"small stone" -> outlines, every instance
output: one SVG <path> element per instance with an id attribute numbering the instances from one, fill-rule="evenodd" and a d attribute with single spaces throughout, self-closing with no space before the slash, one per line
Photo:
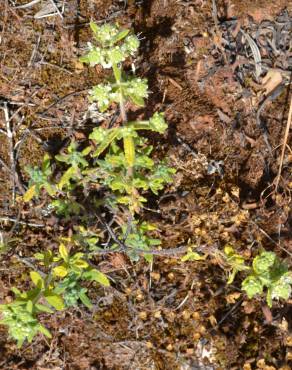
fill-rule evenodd
<path id="1" fill-rule="evenodd" d="M 182 316 L 183 320 L 187 321 L 188 320 L 190 319 L 191 315 L 189 311 L 188 310 L 184 310 L 182 313 Z"/>
<path id="2" fill-rule="evenodd" d="M 172 351 L 173 349 L 173 345 L 172 344 L 168 344 L 166 348 L 168 351 Z"/>
<path id="3" fill-rule="evenodd" d="M 153 346 L 152 342 L 148 341 L 147 343 L 146 341 L 146 346 L 148 349 L 152 349 L 153 347 Z"/>
<path id="4" fill-rule="evenodd" d="M 161 277 L 160 273 L 152 272 L 151 271 L 151 275 L 150 273 L 152 279 L 156 281 L 159 281 Z"/>
<path id="5" fill-rule="evenodd" d="M 167 276 L 169 280 L 173 280 L 175 276 L 174 273 L 170 272 Z"/>
<path id="6" fill-rule="evenodd" d="M 287 337 L 285 342 L 288 347 L 292 347 L 292 336 L 289 336 Z"/>
<path id="7" fill-rule="evenodd" d="M 257 361 L 257 368 L 258 366 L 261 370 L 262 369 L 266 366 L 265 359 L 261 359 Z"/>
<path id="8" fill-rule="evenodd" d="M 193 312 L 192 315 L 193 319 L 198 320 L 199 320 L 201 316 L 200 315 L 198 312 Z"/>
<path id="9" fill-rule="evenodd" d="M 198 330 L 202 335 L 206 333 L 206 329 L 205 326 L 201 325 L 200 325 L 198 329 Z"/>
<path id="10" fill-rule="evenodd" d="M 196 341 L 197 341 L 201 338 L 201 334 L 198 332 L 197 332 L 193 335 L 193 339 Z"/>
<path id="11" fill-rule="evenodd" d="M 147 313 L 144 311 L 143 311 L 139 313 L 139 318 L 144 321 L 147 320 Z"/>
<path id="12" fill-rule="evenodd" d="M 160 319 L 161 317 L 161 311 L 157 311 L 154 313 L 154 317 L 157 319 Z"/>

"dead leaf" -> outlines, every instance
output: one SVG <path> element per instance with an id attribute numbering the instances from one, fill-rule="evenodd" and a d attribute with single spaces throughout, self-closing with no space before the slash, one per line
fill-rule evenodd
<path id="1" fill-rule="evenodd" d="M 241 293 L 239 292 L 236 292 L 232 293 L 226 296 L 225 298 L 227 302 L 227 303 L 232 304 L 234 304 L 236 301 L 241 295 Z"/>
<path id="2" fill-rule="evenodd" d="M 262 78 L 262 85 L 265 91 L 265 95 L 268 95 L 273 91 L 282 83 L 283 79 L 282 75 L 279 70 L 270 68 L 265 77 Z"/>
<path id="3" fill-rule="evenodd" d="M 244 311 L 246 314 L 250 314 L 255 311 L 255 307 L 253 303 L 249 301 L 246 301 L 242 303 L 243 309 L 244 307 Z"/>
<path id="4" fill-rule="evenodd" d="M 212 314 L 209 318 L 209 320 L 212 326 L 215 327 L 216 327 L 217 323 L 217 320 L 215 316 L 213 315 Z"/>

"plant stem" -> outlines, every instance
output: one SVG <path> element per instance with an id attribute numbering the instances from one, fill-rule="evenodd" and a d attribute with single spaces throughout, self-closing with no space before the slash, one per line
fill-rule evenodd
<path id="1" fill-rule="evenodd" d="M 128 120 L 127 119 L 127 115 L 125 107 L 122 86 L 122 67 L 119 68 L 116 64 L 113 64 L 113 71 L 116 81 L 116 82 L 119 87 L 119 103 L 122 122 L 123 125 L 126 126 Z M 133 178 L 134 172 L 132 162 L 134 162 L 135 150 L 134 142 L 132 137 L 128 137 L 123 139 L 124 149 L 126 160 L 128 156 L 127 154 L 131 152 L 132 154 L 132 158 L 127 162 L 131 162 L 128 167 L 127 170 L 127 178 L 129 179 Z M 133 187 L 132 192 L 133 198 L 137 198 L 138 194 L 137 190 Z"/>

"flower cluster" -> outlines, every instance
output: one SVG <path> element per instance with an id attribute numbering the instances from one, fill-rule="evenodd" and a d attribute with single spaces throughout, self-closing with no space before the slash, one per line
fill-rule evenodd
<path id="1" fill-rule="evenodd" d="M 138 37 L 135 35 L 128 35 L 129 30 L 120 31 L 116 25 L 108 25 L 98 26 L 92 22 L 90 25 L 96 39 L 101 46 L 96 46 L 91 43 L 88 43 L 89 50 L 88 54 L 80 58 L 80 61 L 90 64 L 90 66 L 94 66 L 100 63 L 105 68 L 111 68 L 127 59 L 129 56 L 133 56 L 138 49 L 140 43 Z M 120 43 L 121 39 L 124 42 Z"/>
<path id="2" fill-rule="evenodd" d="M 110 83 L 106 84 L 100 84 L 96 86 L 90 91 L 90 101 L 92 102 L 96 101 L 99 109 L 102 113 L 103 112 L 108 109 L 111 103 L 119 103 L 121 94 L 122 94 L 124 98 L 128 98 L 135 104 L 139 106 L 144 106 L 144 99 L 148 97 L 148 88 L 146 79 L 136 78 L 131 79 L 117 84 Z"/>

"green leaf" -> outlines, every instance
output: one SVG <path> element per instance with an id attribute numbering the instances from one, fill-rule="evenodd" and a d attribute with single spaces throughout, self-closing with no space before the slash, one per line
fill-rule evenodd
<path id="1" fill-rule="evenodd" d="M 271 298 L 273 299 L 277 299 L 282 298 L 286 300 L 288 300 L 290 296 L 291 292 L 291 288 L 292 280 L 291 273 L 287 272 L 278 280 L 271 285 Z"/>
<path id="2" fill-rule="evenodd" d="M 38 326 L 39 331 L 47 337 L 50 338 L 52 338 L 52 336 L 50 332 L 45 327 L 41 325 Z"/>
<path id="3" fill-rule="evenodd" d="M 232 284 L 238 271 L 238 270 L 234 268 L 230 274 L 229 273 L 229 277 L 227 283 L 228 285 Z"/>
<path id="4" fill-rule="evenodd" d="M 91 152 L 92 148 L 91 146 L 87 146 L 86 148 L 82 150 L 82 153 L 81 151 L 82 156 L 86 156 Z"/>
<path id="5" fill-rule="evenodd" d="M 66 267 L 62 265 L 58 266 L 57 266 L 53 268 L 53 272 L 55 276 L 64 278 L 68 273 L 68 271 Z"/>
<path id="6" fill-rule="evenodd" d="M 30 273 L 30 277 L 35 286 L 36 286 L 41 289 L 43 289 L 45 284 L 43 279 L 39 273 L 35 271 L 31 271 Z"/>
<path id="7" fill-rule="evenodd" d="M 114 43 L 118 43 L 117 42 L 122 40 L 123 39 L 128 35 L 130 31 L 129 29 L 125 29 L 125 30 L 120 31 L 116 36 L 112 38 L 112 42 Z"/>
<path id="8" fill-rule="evenodd" d="M 26 308 L 28 312 L 32 313 L 33 311 L 33 304 L 31 300 L 29 300 L 28 302 L 27 300 Z"/>
<path id="9" fill-rule="evenodd" d="M 257 294 L 261 294 L 263 290 L 263 286 L 260 280 L 256 276 L 250 275 L 242 282 L 242 289 L 246 291 L 248 298 L 252 298 Z"/>
<path id="10" fill-rule="evenodd" d="M 142 97 L 136 96 L 134 93 L 132 96 L 131 94 L 131 99 L 133 103 L 140 107 L 143 107 L 144 105 L 144 99 Z"/>
<path id="11" fill-rule="evenodd" d="M 11 287 L 11 291 L 17 296 L 21 294 L 21 292 L 18 288 L 14 287 Z"/>
<path id="12" fill-rule="evenodd" d="M 52 198 L 56 193 L 56 189 L 55 186 L 51 185 L 53 184 L 47 183 L 43 185 L 45 186 L 44 187 L 45 189 Z"/>
<path id="13" fill-rule="evenodd" d="M 199 254 L 200 253 L 194 252 L 193 253 L 192 248 L 188 248 L 187 254 L 182 257 L 181 260 L 182 262 L 189 261 L 197 261 L 206 259 L 206 257 Z"/>
<path id="14" fill-rule="evenodd" d="M 35 195 L 37 195 L 36 189 L 36 185 L 32 185 L 26 192 L 23 196 L 24 203 L 25 202 L 29 202 Z"/>
<path id="15" fill-rule="evenodd" d="M 41 171 L 45 173 L 48 170 L 50 169 L 50 159 L 51 159 L 49 155 L 49 154 L 46 153 L 44 156 L 41 169 L 43 170 Z"/>
<path id="16" fill-rule="evenodd" d="M 117 82 L 121 81 L 122 75 L 122 73 L 121 68 L 120 68 L 115 64 L 113 64 L 113 70 L 115 78 Z"/>
<path id="17" fill-rule="evenodd" d="M 124 147 L 125 157 L 127 164 L 129 167 L 133 167 L 135 162 L 135 146 L 134 142 L 133 137 L 124 137 L 123 139 Z"/>
<path id="18" fill-rule="evenodd" d="M 58 184 L 58 187 L 61 191 L 65 185 L 70 185 L 70 180 L 74 178 L 76 176 L 77 172 L 77 168 L 72 166 L 63 174 L 63 175 L 60 180 Z"/>
<path id="19" fill-rule="evenodd" d="M 62 258 L 65 262 L 68 262 L 69 258 L 69 255 L 65 245 L 62 242 L 59 246 L 59 253 Z"/>
<path id="20" fill-rule="evenodd" d="M 86 292 L 81 292 L 80 294 L 79 292 L 79 297 L 83 304 L 90 309 L 93 307 L 93 306 L 90 300 L 86 294 L 84 293 Z"/>
<path id="21" fill-rule="evenodd" d="M 90 21 L 90 27 L 93 33 L 96 34 L 99 32 L 99 28 L 97 24 L 92 21 Z"/>
<path id="22" fill-rule="evenodd" d="M 149 263 L 152 263 L 153 261 L 153 255 L 151 254 L 145 254 L 147 253 L 143 254 L 144 259 Z"/>
<path id="23" fill-rule="evenodd" d="M 98 157 L 115 139 L 119 133 L 119 130 L 117 129 L 114 130 L 109 132 L 109 133 L 104 140 L 104 142 L 99 145 L 93 154 L 93 157 Z"/>
<path id="24" fill-rule="evenodd" d="M 91 269 L 91 270 L 84 272 L 83 277 L 88 280 L 95 281 L 104 286 L 110 286 L 110 283 L 106 275 L 99 271 L 95 269 Z"/>
<path id="25" fill-rule="evenodd" d="M 165 114 L 156 112 L 153 116 L 149 121 L 149 124 L 152 130 L 160 133 L 164 133 L 167 128 L 167 124 L 164 118 L 164 115 Z"/>
<path id="26" fill-rule="evenodd" d="M 52 311 L 48 306 L 38 303 L 35 306 L 36 309 L 41 312 L 49 313 L 53 313 L 53 309 Z"/>
<path id="27" fill-rule="evenodd" d="M 75 267 L 80 270 L 86 269 L 88 267 L 88 263 L 85 261 L 81 259 L 79 259 L 77 260 L 72 263 L 72 267 Z"/>
<path id="28" fill-rule="evenodd" d="M 273 265 L 275 262 L 276 258 L 276 254 L 272 252 L 263 251 L 259 256 L 258 256 L 254 258 L 253 263 L 253 267 L 254 271 L 258 274 L 261 274 L 268 271 Z"/>
<path id="29" fill-rule="evenodd" d="M 46 301 L 57 310 L 63 310 L 65 307 L 62 297 L 58 296 L 60 295 L 46 294 L 45 297 Z"/>
<path id="30" fill-rule="evenodd" d="M 21 338 L 17 340 L 17 348 L 21 348 L 25 340 L 25 338 Z"/>

